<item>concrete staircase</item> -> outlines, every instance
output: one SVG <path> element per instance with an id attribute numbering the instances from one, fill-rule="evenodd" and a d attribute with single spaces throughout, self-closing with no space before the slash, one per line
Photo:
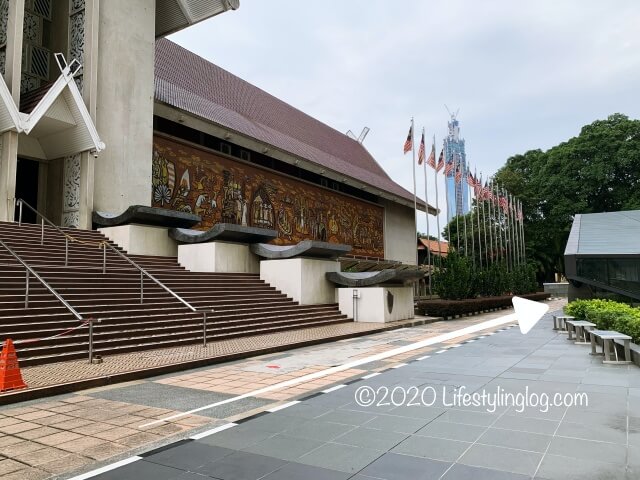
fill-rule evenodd
<path id="1" fill-rule="evenodd" d="M 143 303 L 140 303 L 140 271 L 107 247 L 107 270 L 103 275 L 103 250 L 97 245 L 108 240 L 97 231 L 62 229 L 77 240 L 69 244 L 68 262 L 65 267 L 65 239 L 55 228 L 45 227 L 44 245 L 41 245 L 41 227 L 37 225 L 0 222 L 0 239 L 52 286 L 55 291 L 86 319 L 92 318 L 101 321 L 94 324 L 94 352 L 104 356 L 112 354 L 203 343 L 203 312 L 209 312 L 207 322 L 207 340 L 211 341 L 347 322 L 347 317 L 339 313 L 336 304 L 301 306 L 252 274 L 197 273 L 187 271 L 177 263 L 176 257 L 128 256 L 135 262 L 195 308 L 195 313 L 164 289 L 147 277 L 143 277 L 144 287 Z M 22 366 L 34 365 L 88 357 L 88 329 L 50 292 L 33 275 L 29 282 L 29 306 L 25 308 L 25 268 L 0 245 L 0 342 L 9 337 L 18 342 L 16 346 Z"/>

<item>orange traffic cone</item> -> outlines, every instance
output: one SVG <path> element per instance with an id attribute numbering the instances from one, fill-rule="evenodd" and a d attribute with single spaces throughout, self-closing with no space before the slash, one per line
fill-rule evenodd
<path id="1" fill-rule="evenodd" d="M 9 390 L 25 388 L 27 387 L 22 378 L 14 345 L 12 339 L 7 339 L 0 354 L 0 393 Z"/>

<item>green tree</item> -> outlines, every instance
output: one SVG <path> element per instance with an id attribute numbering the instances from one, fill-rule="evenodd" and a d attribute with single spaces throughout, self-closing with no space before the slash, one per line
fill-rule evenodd
<path id="1" fill-rule="evenodd" d="M 535 150 L 511 157 L 495 176 L 496 180 L 523 202 L 527 257 L 535 262 L 540 280 L 552 280 L 555 272 L 564 272 L 563 254 L 573 219 L 575 214 L 636 209 L 640 207 L 640 120 L 633 120 L 622 114 L 614 114 L 603 120 L 598 120 L 582 128 L 579 135 L 546 151 Z"/>

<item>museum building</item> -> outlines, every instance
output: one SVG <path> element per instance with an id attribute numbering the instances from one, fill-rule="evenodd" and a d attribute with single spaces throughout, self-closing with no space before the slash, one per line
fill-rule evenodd
<path id="1" fill-rule="evenodd" d="M 2 132 L 0 220 L 13 220 L 16 214 L 15 201 L 21 197 L 59 225 L 91 229 L 93 213 L 117 215 L 136 204 L 195 214 L 202 218 L 196 229 L 207 229 L 220 222 L 277 230 L 276 245 L 291 245 L 307 239 L 351 245 L 351 255 L 415 263 L 415 219 L 412 194 L 394 182 L 362 144 L 162 37 L 170 33 L 234 7 L 237 2 L 82 0 L 55 2 L 44 0 L 3 1 L 0 16 L 1 65 L 5 78 L 0 84 L 0 128 Z M 198 15 L 178 15 L 190 6 Z M 419 199 L 418 210 L 427 208 Z"/>

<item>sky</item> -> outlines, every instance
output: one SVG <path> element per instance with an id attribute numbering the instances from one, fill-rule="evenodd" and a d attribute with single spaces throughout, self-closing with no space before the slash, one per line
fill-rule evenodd
<path id="1" fill-rule="evenodd" d="M 363 144 L 396 182 L 413 192 L 411 155 L 401 153 L 412 116 L 415 120 L 417 134 L 425 127 L 427 138 L 435 137 L 438 152 L 447 133 L 448 110 L 457 112 L 469 164 L 486 176 L 495 173 L 510 156 L 539 148 L 545 150 L 578 134 L 582 126 L 617 112 L 640 119 L 640 0 L 393 0 L 240 0 L 240 8 L 200 23 L 169 37 L 175 42 L 323 122 L 343 133 L 350 129 L 358 135 L 364 126 L 371 129 Z M 423 169 L 417 169 L 417 194 L 423 199 L 425 195 Z M 429 203 L 435 206 L 434 181 L 432 176 L 427 180 Z M 418 213 L 418 231 L 427 232 L 425 213 Z M 445 203 L 443 183 L 440 174 L 439 207 L 444 210 Z M 435 217 L 431 216 L 429 232 L 436 233 Z M 446 223 L 443 210 L 440 226 Z"/>

